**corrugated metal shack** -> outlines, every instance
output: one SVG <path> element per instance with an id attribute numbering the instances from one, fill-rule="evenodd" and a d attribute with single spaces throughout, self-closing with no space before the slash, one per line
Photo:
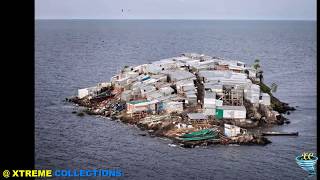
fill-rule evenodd
<path id="1" fill-rule="evenodd" d="M 146 85 L 141 87 L 140 86 L 140 91 L 142 92 L 140 92 L 142 96 L 144 96 L 149 93 L 156 90 L 156 88 L 152 85 Z"/>
<path id="2" fill-rule="evenodd" d="M 78 89 L 78 98 L 84 98 L 86 96 L 90 96 L 97 95 L 97 93 L 101 88 L 94 86 L 95 87 L 91 87 L 80 89 Z"/>
<path id="3" fill-rule="evenodd" d="M 212 71 L 202 70 L 200 71 L 199 72 L 199 76 L 204 79 L 202 80 L 206 83 L 211 82 L 221 82 L 221 84 L 231 83 L 238 84 L 245 84 L 248 82 L 247 79 L 247 75 L 243 73 L 239 73 L 227 71 Z"/>
<path id="4" fill-rule="evenodd" d="M 186 103 L 187 103 L 192 106 L 197 105 L 197 95 L 193 92 L 188 92 L 184 95 L 186 96 Z"/>
<path id="5" fill-rule="evenodd" d="M 245 119 L 246 117 L 246 108 L 243 106 L 219 106 L 221 107 L 216 107 L 216 118 L 219 119 Z"/>
<path id="6" fill-rule="evenodd" d="M 248 100 L 250 102 L 255 105 L 259 104 L 260 90 L 260 86 L 255 84 L 251 84 L 251 85 L 246 87 L 244 90 L 244 98 Z"/>
<path id="7" fill-rule="evenodd" d="M 182 113 L 183 111 L 183 102 L 173 101 L 167 100 L 169 101 L 164 101 L 163 104 L 163 110 L 168 113 L 176 112 L 178 113 Z"/>
<path id="8" fill-rule="evenodd" d="M 174 93 L 174 89 L 170 87 L 163 87 L 158 90 L 164 95 L 169 95 Z"/>
<path id="9" fill-rule="evenodd" d="M 200 123 L 207 122 L 208 120 L 208 116 L 202 113 L 189 113 L 187 114 L 188 118 L 188 121 L 193 122 Z"/>
<path id="10" fill-rule="evenodd" d="M 183 70 L 177 70 L 179 69 L 172 71 L 167 71 L 163 73 L 168 74 L 169 77 L 171 82 L 175 82 L 183 80 L 190 79 L 194 80 L 196 79 L 195 75 L 187 71 Z"/>
<path id="11" fill-rule="evenodd" d="M 269 106 L 271 105 L 271 98 L 269 94 L 265 93 L 261 93 L 261 100 L 259 102 L 264 105 Z"/>
<path id="12" fill-rule="evenodd" d="M 150 113 L 154 113 L 156 109 L 155 105 L 159 102 L 156 100 L 151 101 L 147 100 L 139 100 L 137 101 L 130 101 L 126 103 L 127 111 L 128 114 L 144 112 Z"/>
<path id="13" fill-rule="evenodd" d="M 204 88 L 205 90 L 209 90 L 216 93 L 217 94 L 222 94 L 223 92 L 223 85 L 219 83 L 204 83 Z"/>
<path id="14" fill-rule="evenodd" d="M 176 84 L 177 92 L 180 94 L 185 94 L 186 91 L 190 91 L 191 90 L 195 91 L 195 87 L 194 82 L 192 79 L 188 79 L 186 80 L 182 80 L 175 83 Z"/>
<path id="15" fill-rule="evenodd" d="M 159 91 L 153 91 L 146 93 L 145 96 L 148 100 L 156 100 L 162 97 L 164 95 Z"/>
<path id="16" fill-rule="evenodd" d="M 228 124 L 224 124 L 224 134 L 228 137 L 233 137 L 237 136 L 241 134 L 240 127 L 233 125 Z"/>
<path id="17" fill-rule="evenodd" d="M 154 74 L 158 74 L 162 72 L 164 69 L 157 65 L 153 64 L 146 64 L 144 71 L 146 73 Z"/>
<path id="18" fill-rule="evenodd" d="M 132 90 L 126 90 L 122 92 L 120 98 L 121 100 L 126 101 L 130 101 L 130 100 L 132 97 Z"/>
<path id="19" fill-rule="evenodd" d="M 215 116 L 213 115 L 215 115 L 216 107 L 216 93 L 212 92 L 206 91 L 204 96 L 203 105 L 203 110 L 204 114 L 209 115 Z"/>

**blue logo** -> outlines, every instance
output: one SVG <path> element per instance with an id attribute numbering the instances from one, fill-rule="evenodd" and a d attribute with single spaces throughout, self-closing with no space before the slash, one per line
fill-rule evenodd
<path id="1" fill-rule="evenodd" d="M 306 153 L 306 152 L 301 155 L 296 157 L 296 161 L 299 166 L 300 167 L 304 170 L 308 172 L 309 177 L 316 175 L 315 165 L 316 165 L 318 159 L 317 155 L 316 157 L 313 153 Z"/>

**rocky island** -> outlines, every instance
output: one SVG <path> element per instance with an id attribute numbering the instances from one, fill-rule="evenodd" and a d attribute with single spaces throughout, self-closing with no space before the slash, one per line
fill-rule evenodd
<path id="1" fill-rule="evenodd" d="M 85 111 L 77 114 L 99 115 L 121 120 L 125 123 L 135 124 L 141 129 L 153 136 L 160 136 L 172 139 L 174 143 L 186 147 L 193 147 L 197 145 L 220 144 L 267 144 L 271 142 L 261 134 L 256 132 L 255 128 L 270 124 L 280 125 L 289 122 L 282 114 L 295 109 L 273 96 L 272 92 L 277 86 L 268 87 L 263 81 L 263 72 L 258 60 L 251 66 L 239 61 L 193 53 L 185 53 L 178 56 L 136 66 L 126 66 L 108 82 L 102 82 L 93 87 L 78 89 L 78 95 L 65 100 L 86 107 Z"/>

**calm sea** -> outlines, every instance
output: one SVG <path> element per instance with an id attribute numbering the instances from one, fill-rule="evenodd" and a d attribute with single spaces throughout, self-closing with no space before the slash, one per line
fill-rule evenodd
<path id="1" fill-rule="evenodd" d="M 35 154 L 36 168 L 65 169 L 96 169 L 119 168 L 124 172 L 124 178 L 133 179 L 294 179 L 304 179 L 308 174 L 298 167 L 294 158 L 306 150 L 316 152 L 316 54 L 316 21 L 210 21 L 142 20 L 37 20 L 35 24 Z M 258 58 L 264 70 L 264 77 L 267 84 L 275 82 L 278 86 L 276 96 L 296 107 L 296 111 L 287 116 L 292 121 L 289 125 L 278 126 L 268 129 L 278 131 L 299 131 L 299 137 L 271 137 L 272 144 L 265 146 L 215 146 L 186 149 L 167 146 L 171 142 L 165 139 L 140 136 L 141 131 L 135 127 L 100 117 L 90 116 L 79 117 L 72 113 L 77 107 L 63 101 L 65 97 L 76 95 L 77 89 L 95 85 L 100 82 L 107 81 L 124 65 L 137 65 L 179 55 L 185 52 L 194 52 L 244 61 L 249 64 Z"/>

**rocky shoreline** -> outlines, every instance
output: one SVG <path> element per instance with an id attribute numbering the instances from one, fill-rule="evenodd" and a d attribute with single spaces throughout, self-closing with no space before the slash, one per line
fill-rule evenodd
<path id="1" fill-rule="evenodd" d="M 188 98 L 188 92 L 179 92 L 178 82 L 182 80 L 174 80 L 175 76 L 171 76 L 170 72 L 166 74 L 165 72 L 156 73 L 145 70 L 137 70 L 138 76 L 134 76 L 130 82 L 128 80 L 123 84 L 117 84 L 121 78 L 112 81 L 111 83 L 99 84 L 94 92 L 90 94 L 89 92 L 84 96 L 75 96 L 65 100 L 86 108 L 80 112 L 74 112 L 81 116 L 85 114 L 92 115 L 98 115 L 108 117 L 112 120 L 119 119 L 122 123 L 133 124 L 142 130 L 147 132 L 152 136 L 166 137 L 182 147 L 191 147 L 215 144 L 263 145 L 271 143 L 268 139 L 261 135 L 250 131 L 252 129 L 266 125 L 280 125 L 290 122 L 282 115 L 296 109 L 274 97 L 270 88 L 258 79 L 258 75 L 250 78 L 252 83 L 258 87 L 263 95 L 269 95 L 270 99 L 270 103 L 253 103 L 252 98 L 247 98 L 245 93 L 243 97 L 243 89 L 240 97 L 236 94 L 238 99 L 234 100 L 234 93 L 231 101 L 227 93 L 233 93 L 234 88 L 227 89 L 227 83 L 223 83 L 223 95 L 219 96 L 220 91 L 209 90 L 206 88 L 209 83 L 201 74 L 201 70 L 183 64 L 179 70 L 183 67 L 188 72 L 194 75 L 194 86 L 196 90 L 196 101 L 193 105 Z M 160 100 L 156 101 L 155 108 L 151 111 L 147 110 L 131 113 L 129 107 L 138 100 L 143 103 L 141 99 L 147 102 L 155 101 L 146 94 L 140 93 L 141 85 L 136 97 L 131 93 L 128 99 L 123 97 L 124 92 L 129 91 L 136 91 L 132 86 L 133 82 L 140 82 L 139 77 L 144 75 L 143 79 L 151 76 L 161 78 L 158 74 L 165 74 L 161 84 L 168 84 L 165 88 L 170 87 L 174 91 L 161 96 L 168 97 L 176 94 L 175 98 L 170 98 L 170 103 L 174 102 L 181 103 L 181 110 L 171 111 L 169 107 L 167 110 L 156 110 L 159 106 Z M 231 102 L 231 105 L 225 107 L 238 109 L 245 106 L 245 118 L 230 118 L 226 117 L 218 118 L 218 110 L 219 106 L 214 106 L 215 109 L 214 114 L 208 114 L 202 113 L 211 108 L 205 109 L 207 105 L 205 100 L 211 92 L 215 92 L 213 99 L 217 102 L 221 99 L 225 105 Z M 196 139 L 187 140 L 179 138 L 184 135 L 207 129 L 215 133 L 211 138 L 205 139 L 205 135 L 194 136 Z M 206 66 L 206 71 L 220 72 L 221 65 L 226 62 L 220 58 L 216 58 L 213 63 Z M 189 54 L 181 56 L 191 61 L 199 60 L 199 62 L 203 62 L 207 60 L 202 60 L 203 55 L 195 56 Z M 227 135 L 226 128 L 227 125 L 239 131 L 236 135 Z M 199 115 L 199 112 L 206 116 L 200 120 L 193 121 L 191 114 Z M 126 67 L 120 74 L 134 72 L 135 68 Z M 158 80 L 150 83 L 157 87 L 149 94 L 162 90 L 157 86 Z M 181 102 L 180 94 L 187 99 Z M 237 72 L 236 75 L 241 75 L 244 71 Z M 228 69 L 223 71 L 231 71 L 230 64 Z M 162 62 L 159 67 L 164 67 Z M 214 58 L 207 58 L 209 61 Z M 171 60 L 176 63 L 176 59 Z M 229 109 L 224 108 L 225 112 Z M 243 69 L 249 69 L 244 66 Z M 221 62 L 217 66 L 217 62 Z M 183 91 L 185 86 L 182 86 Z M 239 104 L 234 105 L 234 102 Z"/>

